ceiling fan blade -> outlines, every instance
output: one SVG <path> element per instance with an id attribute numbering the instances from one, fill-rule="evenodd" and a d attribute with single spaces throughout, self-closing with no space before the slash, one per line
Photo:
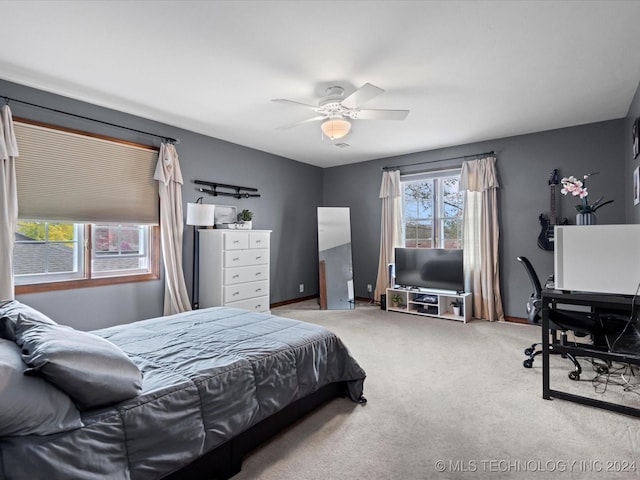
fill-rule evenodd
<path id="1" fill-rule="evenodd" d="M 316 105 L 312 105 L 299 102 L 286 99 L 272 99 L 272 101 L 281 103 L 290 104 L 291 104 L 308 108 L 315 110 L 318 108 Z"/>
<path id="2" fill-rule="evenodd" d="M 359 110 L 352 113 L 352 118 L 357 119 L 387 120 L 404 120 L 408 115 L 410 111 L 408 110 L 383 110 L 368 109 L 366 110 Z"/>
<path id="3" fill-rule="evenodd" d="M 278 130 L 284 130 L 292 128 L 303 124 L 308 123 L 315 121 L 322 120 L 328 118 L 324 115 L 317 115 L 319 116 L 312 117 L 304 120 L 281 126 L 276 128 Z"/>
<path id="4" fill-rule="evenodd" d="M 344 107 L 351 108 L 357 108 L 361 105 L 384 92 L 384 90 L 369 83 L 366 83 L 350 95 L 341 102 Z"/>

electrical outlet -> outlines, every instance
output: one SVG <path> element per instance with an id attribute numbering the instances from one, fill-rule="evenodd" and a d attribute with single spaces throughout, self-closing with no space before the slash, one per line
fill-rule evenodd
<path id="1" fill-rule="evenodd" d="M 300 294 L 301 293 L 305 292 L 304 291 L 304 284 L 300 284 L 299 287 Z"/>
<path id="2" fill-rule="evenodd" d="M 372 292 L 372 286 L 371 284 L 367 284 L 367 292 Z"/>

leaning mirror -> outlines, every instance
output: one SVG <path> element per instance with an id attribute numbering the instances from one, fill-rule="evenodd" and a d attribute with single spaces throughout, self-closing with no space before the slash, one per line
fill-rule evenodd
<path id="1" fill-rule="evenodd" d="M 320 309 L 351 309 L 355 307 L 353 281 L 350 217 L 350 209 L 346 207 L 318 207 L 317 211 L 318 219 L 319 280 L 320 298 Z"/>

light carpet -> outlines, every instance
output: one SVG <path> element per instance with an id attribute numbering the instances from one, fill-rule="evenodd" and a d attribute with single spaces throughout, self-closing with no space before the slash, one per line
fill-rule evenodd
<path id="1" fill-rule="evenodd" d="M 537 358 L 532 369 L 522 368 L 523 349 L 540 338 L 540 329 L 534 326 L 480 321 L 462 322 L 383 311 L 374 305 L 358 304 L 356 309 L 344 311 L 320 311 L 315 300 L 273 309 L 272 314 L 319 324 L 335 332 L 345 343 L 368 375 L 364 385 L 368 403 L 362 407 L 346 399 L 334 399 L 246 456 L 241 472 L 233 480 L 422 479 L 527 479 L 532 478 L 597 479 L 640 478 L 640 464 L 635 463 L 640 451 L 640 419 L 566 401 L 542 399 L 541 357 Z M 557 357 L 552 364 L 552 387 L 561 389 L 571 383 L 583 393 L 598 395 L 621 395 L 633 405 L 640 406 L 639 395 L 610 385 L 604 394 L 596 392 L 588 378 L 592 366 L 582 362 L 585 373 L 583 382 L 571 382 L 566 375 L 571 369 L 570 361 Z"/>

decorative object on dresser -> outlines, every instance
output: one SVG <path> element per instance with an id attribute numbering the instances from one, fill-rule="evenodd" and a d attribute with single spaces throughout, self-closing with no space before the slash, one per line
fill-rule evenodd
<path id="1" fill-rule="evenodd" d="M 237 222 L 236 227 L 240 229 L 252 229 L 252 224 L 253 212 L 247 209 L 243 209 L 237 216 Z"/>
<path id="2" fill-rule="evenodd" d="M 556 214 L 556 207 L 557 203 L 555 193 L 556 187 L 559 183 L 558 170 L 554 169 L 551 174 L 548 182 L 550 190 L 550 211 L 549 216 L 540 213 L 539 219 L 541 227 L 541 231 L 538 237 L 537 243 L 540 248 L 547 251 L 553 251 L 554 247 L 554 228 L 556 224 L 564 225 L 568 224 L 568 220 L 565 218 L 558 222 Z"/>
<path id="3" fill-rule="evenodd" d="M 194 246 L 192 272 L 192 309 L 198 309 L 198 275 L 199 235 L 199 227 L 204 226 L 209 227 L 214 225 L 215 211 L 215 205 L 207 204 L 202 203 L 203 197 L 199 197 L 196 202 L 187 204 L 187 215 L 186 224 L 193 226 L 193 232 Z"/>
<path id="4" fill-rule="evenodd" d="M 204 307 L 225 306 L 240 308 L 248 310 L 265 312 L 269 311 L 270 305 L 269 293 L 270 289 L 269 277 L 270 271 L 270 230 L 223 230 L 213 229 L 200 231 L 200 256 L 199 263 L 200 305 Z"/>

